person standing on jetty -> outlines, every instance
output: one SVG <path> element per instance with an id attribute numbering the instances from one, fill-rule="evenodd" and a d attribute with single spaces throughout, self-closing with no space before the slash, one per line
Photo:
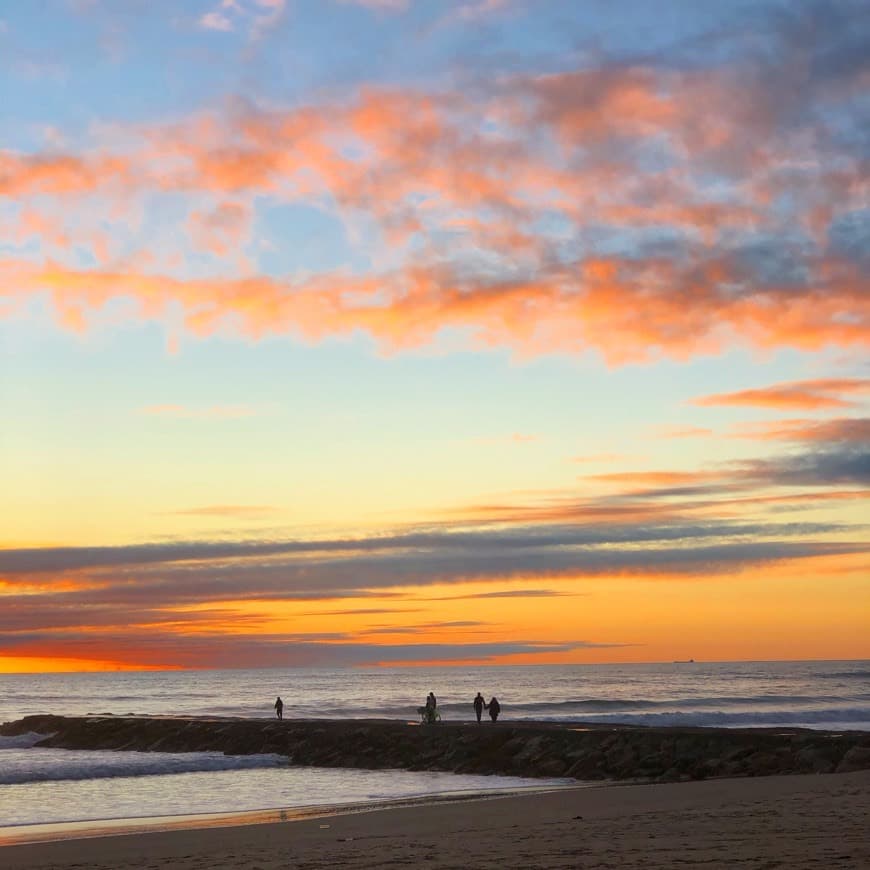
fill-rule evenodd
<path id="1" fill-rule="evenodd" d="M 496 722 L 500 712 L 500 704 L 497 698 L 493 695 L 488 705 L 485 705 L 494 724 Z"/>
<path id="2" fill-rule="evenodd" d="M 283 718 L 283 709 L 284 705 L 282 700 L 280 696 L 278 696 L 274 705 L 277 717 L 281 721 Z"/>
<path id="3" fill-rule="evenodd" d="M 422 720 L 424 724 L 433 724 L 440 719 L 436 709 L 437 705 L 437 699 L 432 691 L 427 696 L 425 706 L 418 708 L 418 712 L 421 716 Z"/>
<path id="4" fill-rule="evenodd" d="M 485 705 L 485 701 L 482 695 L 478 692 L 473 702 L 473 704 L 478 724 L 481 722 L 482 712 Z"/>

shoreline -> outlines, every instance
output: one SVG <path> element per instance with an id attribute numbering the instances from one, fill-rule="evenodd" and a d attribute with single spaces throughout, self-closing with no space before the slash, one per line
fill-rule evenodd
<path id="1" fill-rule="evenodd" d="M 472 802 L 512 797 L 539 795 L 574 789 L 589 789 L 609 787 L 607 783 L 567 783 L 562 785 L 459 792 L 352 803 L 339 802 L 321 805 L 218 812 L 26 824 L 0 827 L 0 847 L 74 841 L 112 836 L 126 836 L 182 830 L 206 830 L 219 827 L 246 827 L 251 825 L 274 824 L 383 811 L 408 807 Z"/>
<path id="2" fill-rule="evenodd" d="M 247 870 L 287 867 L 365 870 L 392 865 L 444 868 L 475 867 L 535 867 L 541 870 L 583 867 L 668 868 L 679 865 L 712 868 L 743 866 L 829 867 L 850 870 L 870 866 L 870 834 L 864 822 L 870 813 L 870 770 L 843 774 L 798 775 L 651 784 L 607 784 L 592 788 L 574 787 L 552 791 L 358 809 L 336 808 L 328 815 L 268 817 L 245 824 L 106 835 L 80 839 L 3 846 L 0 850 L 4 870 L 30 870 L 47 867 L 63 870 L 86 866 L 91 870 L 122 870 L 144 867 L 194 870 L 228 868 Z"/>

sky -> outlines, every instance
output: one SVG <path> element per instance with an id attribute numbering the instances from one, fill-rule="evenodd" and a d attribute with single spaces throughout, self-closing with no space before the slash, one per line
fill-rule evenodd
<path id="1" fill-rule="evenodd" d="M 870 6 L 863 0 L 657 0 L 0 0 L 0 672 L 158 668 L 313 667 L 870 658 Z"/>

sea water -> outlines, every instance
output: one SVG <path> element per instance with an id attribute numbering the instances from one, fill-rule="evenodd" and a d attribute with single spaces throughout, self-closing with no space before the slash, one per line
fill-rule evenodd
<path id="1" fill-rule="evenodd" d="M 285 702 L 284 718 L 374 718 L 414 721 L 428 691 L 435 692 L 443 720 L 473 721 L 472 699 L 477 692 L 499 698 L 503 720 L 735 727 L 793 727 L 870 730 L 870 661 L 706 663 L 345 670 L 287 670 L 0 675 L 0 722 L 38 713 L 274 717 L 272 705 L 279 694 Z M 426 772 L 291 768 L 282 756 L 227 756 L 217 753 L 90 752 L 32 748 L 38 736 L 0 738 L 0 826 L 56 822 L 361 803 L 444 794 L 542 786 L 542 781 Z"/>
<path id="2" fill-rule="evenodd" d="M 561 780 L 542 781 L 508 777 L 454 775 L 450 773 L 291 767 L 285 757 L 274 755 L 230 756 L 212 752 L 178 753 L 41 749 L 26 755 L 22 749 L 2 749 L 7 738 L 0 737 L 0 830 L 7 826 L 238 812 L 272 809 L 364 804 L 441 795 L 502 791 L 561 784 Z"/>

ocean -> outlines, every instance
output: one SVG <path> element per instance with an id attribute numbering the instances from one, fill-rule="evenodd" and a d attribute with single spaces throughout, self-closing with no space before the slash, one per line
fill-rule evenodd
<path id="1" fill-rule="evenodd" d="M 550 666 L 344 670 L 282 670 L 0 675 L 0 722 L 38 713 L 176 715 L 271 718 L 276 695 L 283 697 L 285 718 L 369 718 L 419 721 L 415 711 L 433 690 L 443 720 L 473 721 L 472 700 L 477 691 L 500 700 L 503 720 L 746 727 L 803 727 L 836 730 L 870 730 L 870 661 L 819 661 Z M 446 773 L 289 768 L 284 757 L 267 755 L 233 757 L 215 753 L 90 752 L 32 748 L 38 736 L 0 737 L 0 828 L 60 823 L 368 803 L 462 793 L 507 790 L 563 784 L 494 776 L 466 776 Z"/>

